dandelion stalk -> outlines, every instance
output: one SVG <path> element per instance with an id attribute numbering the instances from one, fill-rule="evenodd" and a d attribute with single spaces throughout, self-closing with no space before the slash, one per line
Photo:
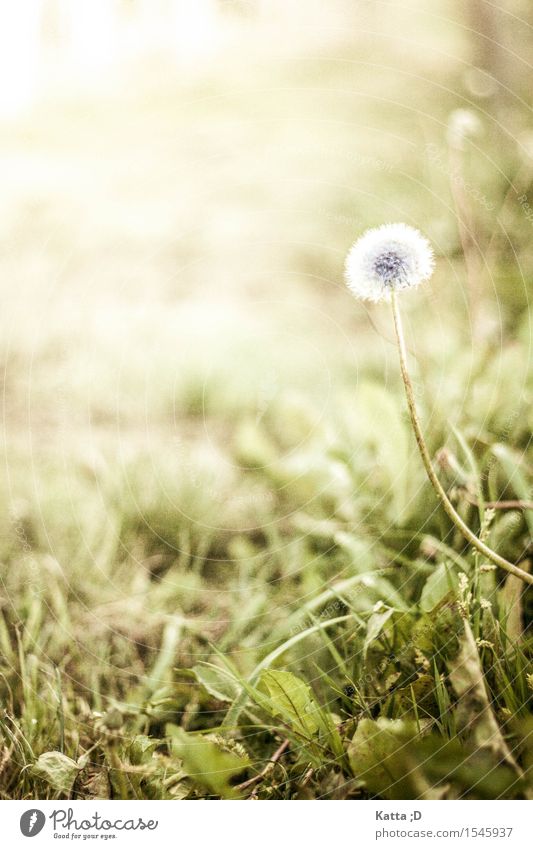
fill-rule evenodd
<path id="1" fill-rule="evenodd" d="M 396 336 L 398 344 L 401 374 L 405 389 L 410 418 L 420 454 L 428 477 L 445 511 L 454 524 L 461 532 L 468 542 L 493 563 L 529 584 L 533 584 L 533 576 L 513 564 L 495 552 L 480 539 L 467 525 L 455 509 L 449 499 L 435 472 L 423 434 L 417 410 L 413 388 L 408 369 L 406 349 L 401 317 L 395 292 L 391 291 L 391 300 Z"/>
<path id="2" fill-rule="evenodd" d="M 385 225 L 367 231 L 354 243 L 347 256 L 345 269 L 347 285 L 355 297 L 376 303 L 383 301 L 391 302 L 400 358 L 401 373 L 405 388 L 410 418 L 425 469 L 439 500 L 447 514 L 469 543 L 488 560 L 529 584 L 533 584 L 533 577 L 492 550 L 465 523 L 450 501 L 434 470 L 422 430 L 416 406 L 412 383 L 408 371 L 406 349 L 397 297 L 399 292 L 416 287 L 430 278 L 434 268 L 434 255 L 430 243 L 418 230 L 405 224 L 398 223 Z"/>

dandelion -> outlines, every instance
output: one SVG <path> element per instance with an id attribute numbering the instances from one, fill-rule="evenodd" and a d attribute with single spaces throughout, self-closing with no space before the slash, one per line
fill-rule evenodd
<path id="1" fill-rule="evenodd" d="M 419 451 L 428 477 L 442 506 L 451 520 L 471 545 L 492 563 L 517 576 L 527 583 L 533 584 L 533 577 L 495 552 L 470 529 L 453 506 L 436 473 L 425 440 L 416 406 L 414 390 L 408 369 L 406 347 L 397 296 L 399 292 L 417 286 L 431 276 L 434 265 L 433 253 L 430 244 L 416 229 L 404 224 L 391 224 L 367 231 L 357 240 L 349 252 L 346 262 L 346 282 L 352 293 L 360 299 L 374 301 L 387 301 L 391 303 L 400 363 L 400 369 L 405 390 L 410 418 Z"/>
<path id="2" fill-rule="evenodd" d="M 415 228 L 400 223 L 384 225 L 367 231 L 351 248 L 346 261 L 346 277 L 349 288 L 356 297 L 375 302 L 384 300 L 390 301 L 393 291 L 399 291 L 417 286 L 430 278 L 434 265 L 434 258 L 431 246 L 427 239 Z"/>
<path id="3" fill-rule="evenodd" d="M 456 109 L 450 113 L 447 130 L 447 140 L 450 147 L 460 150 L 464 150 L 466 140 L 480 136 L 483 130 L 483 126 L 479 117 L 475 112 L 467 109 Z"/>

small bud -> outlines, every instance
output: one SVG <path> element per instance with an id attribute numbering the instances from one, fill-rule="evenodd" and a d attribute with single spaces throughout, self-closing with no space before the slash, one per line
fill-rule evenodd
<path id="1" fill-rule="evenodd" d="M 476 113 L 466 109 L 457 109 L 452 112 L 449 118 L 447 132 L 447 139 L 449 146 L 457 150 L 464 150 L 466 141 L 470 138 L 474 138 L 481 135 L 483 127 L 480 119 Z"/>

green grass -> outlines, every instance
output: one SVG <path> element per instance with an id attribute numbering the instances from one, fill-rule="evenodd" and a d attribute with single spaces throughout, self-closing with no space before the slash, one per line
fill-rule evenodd
<path id="1" fill-rule="evenodd" d="M 504 133 L 499 103 L 475 102 L 486 132 L 465 155 L 466 174 L 496 206 L 492 214 L 474 202 L 471 210 L 484 257 L 492 234 L 504 221 L 505 237 L 478 282 L 479 327 L 472 336 L 466 279 L 447 172 L 430 164 L 423 150 L 431 141 L 444 151 L 448 111 L 472 98 L 463 85 L 461 59 L 414 57 L 415 84 L 397 75 L 405 49 L 388 41 L 375 48 L 342 42 L 333 58 L 318 54 L 250 66 L 246 86 L 235 68 L 187 86 L 170 79 L 120 102 L 51 107 L 41 122 L 13 127 L 2 140 L 3 153 L 19 157 L 20 180 L 7 183 L 5 203 L 10 222 L 0 263 L 7 287 L 2 315 L 5 467 L 0 525 L 0 795 L 9 798 L 523 798 L 533 794 L 532 593 L 469 551 L 439 508 L 424 474 L 406 414 L 389 310 L 354 303 L 342 286 L 342 263 L 349 244 L 364 227 L 402 217 L 434 239 L 440 259 L 432 284 L 403 301 L 417 397 L 430 449 L 443 484 L 466 522 L 507 559 L 530 568 L 533 510 L 486 510 L 471 500 L 531 499 L 533 422 L 530 320 L 526 282 L 532 271 L 530 225 L 513 196 L 501 213 L 508 182 L 524 165 L 505 134 L 520 135 L 528 112 L 509 112 Z M 440 30 L 439 37 L 462 53 L 457 33 Z M 384 62 L 372 75 L 363 61 Z"/>
<path id="2" fill-rule="evenodd" d="M 527 791 L 526 773 L 531 759 L 531 644 L 526 627 L 531 594 L 514 580 L 487 570 L 449 529 L 423 480 L 405 422 L 390 403 L 397 396 L 374 385 L 348 392 L 336 413 L 337 433 L 322 426 L 288 455 L 281 442 L 288 409 L 257 424 L 249 420 L 233 457 L 269 449 L 270 465 L 241 467 L 224 490 L 224 468 L 200 466 L 180 480 L 178 464 L 159 468 L 136 459 L 115 479 L 111 463 L 97 474 L 70 468 L 67 494 L 64 469 L 55 484 L 50 466 L 37 503 L 22 503 L 5 524 L 4 546 L 7 563 L 1 626 L 4 758 L 1 789 L 5 797 L 105 796 L 136 798 L 168 798 L 238 793 L 233 787 L 261 773 L 282 741 L 290 741 L 283 755 L 261 779 L 241 791 L 261 798 L 354 797 L 522 797 Z M 520 449 L 487 433 L 488 444 L 472 443 L 470 459 L 455 438 L 448 441 L 466 480 L 447 480 L 464 515 L 475 528 L 479 518 L 464 496 L 488 475 L 494 493 L 521 496 L 513 481 L 529 474 Z M 501 513 L 485 522 L 485 536 L 509 558 L 524 562 L 528 531 L 523 514 Z M 393 469 L 375 453 L 392 454 L 386 439 L 405 440 L 406 454 Z M 375 432 L 384 407 L 390 409 L 389 436 Z M 195 740 L 202 747 L 201 768 L 193 756 Z M 354 425 L 357 419 L 358 440 L 347 438 Z M 484 688 L 471 695 L 481 676 Z M 358 445 L 358 464 L 349 448 Z M 459 653 L 471 650 L 462 666 Z"/>

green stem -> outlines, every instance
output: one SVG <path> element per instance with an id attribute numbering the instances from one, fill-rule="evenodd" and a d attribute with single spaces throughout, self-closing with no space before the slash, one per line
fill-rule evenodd
<path id="1" fill-rule="evenodd" d="M 466 524 L 451 503 L 434 470 L 429 453 L 422 431 L 416 407 L 412 383 L 408 371 L 406 349 L 401 318 L 395 294 L 393 291 L 392 296 L 392 306 L 395 330 L 398 344 L 401 373 L 405 389 L 410 417 L 420 454 L 429 479 L 446 513 L 468 542 L 479 551 L 489 560 L 506 571 L 520 578 L 528 584 L 533 584 L 533 576 L 518 567 L 496 553 L 474 534 Z"/>

